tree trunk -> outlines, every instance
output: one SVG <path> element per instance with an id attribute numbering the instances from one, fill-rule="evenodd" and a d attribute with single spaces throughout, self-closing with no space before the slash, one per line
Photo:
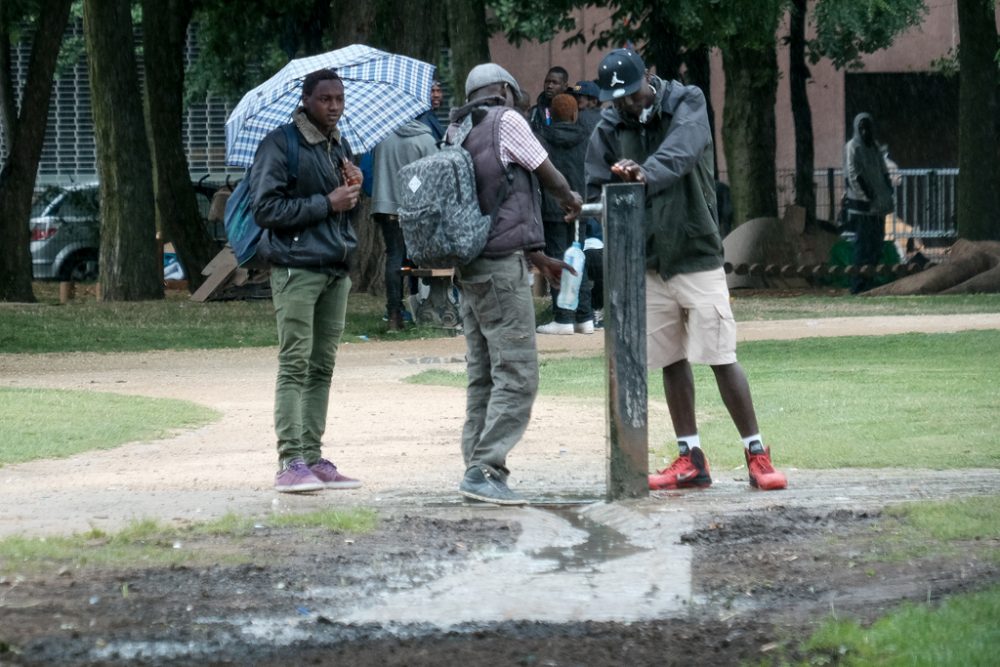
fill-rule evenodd
<path id="1" fill-rule="evenodd" d="M 894 296 L 934 294 L 1000 293 L 1000 241 L 968 241 L 961 238 L 949 249 L 947 261 L 910 276 L 906 277 L 862 293 L 867 296 Z"/>
<path id="2" fill-rule="evenodd" d="M 354 44 L 371 44 L 375 46 L 373 35 L 375 28 L 375 7 L 373 2 L 357 2 L 353 0 L 330 0 L 331 14 L 335 19 L 332 24 L 334 48 L 341 48 Z"/>
<path id="3" fill-rule="evenodd" d="M 713 145 L 713 152 L 714 176 L 718 181 L 718 171 L 717 142 L 715 115 L 711 94 L 711 70 L 710 51 L 707 46 L 703 45 L 695 49 L 688 50 L 685 54 L 685 62 L 687 70 L 686 83 L 698 86 L 704 94 L 706 101 L 708 117 Z"/>
<path id="4" fill-rule="evenodd" d="M 684 62 L 684 56 L 682 50 L 683 45 L 675 25 L 661 6 L 657 4 L 656 9 L 650 12 L 646 20 L 651 23 L 648 27 L 649 33 L 659 37 L 655 40 L 651 40 L 644 48 L 647 66 L 651 65 L 656 68 L 656 73 L 659 77 L 669 80 L 679 80 L 681 76 L 681 67 Z"/>
<path id="5" fill-rule="evenodd" d="M 1000 239 L 1000 155 L 998 151 L 998 87 L 999 79 L 996 58 L 998 43 L 994 2 L 985 0 L 958 0 L 958 10 L 960 43 L 959 54 L 960 76 L 959 121 L 959 174 L 957 188 L 957 215 L 959 236 L 971 240 Z"/>
<path id="6" fill-rule="evenodd" d="M 814 178 L 814 139 L 810 105 L 807 90 L 807 83 L 811 76 L 806 60 L 806 22 L 807 0 L 794 0 L 790 14 L 789 69 L 790 98 L 795 134 L 795 204 L 805 209 L 807 228 L 812 228 L 816 220 L 816 192 Z"/>
<path id="7" fill-rule="evenodd" d="M 83 8 L 83 25 L 88 56 L 100 190 L 101 226 L 100 287 L 102 301 L 127 301 L 163 298 L 163 266 L 157 250 L 154 202 L 149 146 L 147 141 L 136 61 L 129 0 L 85 0 Z"/>
<path id="8" fill-rule="evenodd" d="M 193 11 L 192 0 L 143 0 L 143 15 L 144 61 L 146 80 L 145 108 L 152 154 L 157 225 L 165 239 L 172 243 L 186 274 L 190 291 L 194 292 L 203 281 L 202 270 L 218 251 L 201 217 L 192 185 L 182 140 L 184 79 L 184 52 L 187 30 Z"/>
<path id="9" fill-rule="evenodd" d="M 10 39 L 11 38 L 7 4 L 4 0 L 0 0 L 0 130 L 4 144 L 9 147 L 12 140 L 12 129 L 16 122 L 17 114 L 16 110 L 11 55 L 12 47 Z"/>
<path id="10" fill-rule="evenodd" d="M 415 58 L 436 65 L 441 44 L 441 37 L 439 20 L 445 17 L 436 15 L 441 12 L 441 3 L 428 0 L 410 0 L 401 3 L 396 0 L 379 0 L 378 5 L 376 23 L 386 50 Z"/>
<path id="11" fill-rule="evenodd" d="M 69 15 L 71 0 L 51 0 L 39 18 L 34 35 L 19 117 L 8 128 L 10 139 L 7 161 L 0 172 L 0 301 L 35 302 L 32 288 L 32 266 L 29 245 L 29 222 L 35 181 L 45 137 L 54 71 Z M 6 42 L 2 48 L 10 48 Z"/>
<path id="12" fill-rule="evenodd" d="M 477 65 L 491 60 L 489 48 L 489 32 L 487 26 L 485 4 L 484 0 L 446 0 L 448 35 L 452 55 L 451 64 L 452 87 L 455 92 L 455 106 L 461 105 L 465 98 L 464 91 L 465 81 L 469 71 Z"/>
<path id="13" fill-rule="evenodd" d="M 734 228 L 747 220 L 760 217 L 778 217 L 775 168 L 776 137 L 775 122 L 775 107 L 778 72 L 776 50 L 773 45 L 764 49 L 754 49 L 732 46 L 723 49 L 723 62 L 726 80 L 723 134 L 729 181 L 732 193 L 734 215 L 733 222 Z"/>

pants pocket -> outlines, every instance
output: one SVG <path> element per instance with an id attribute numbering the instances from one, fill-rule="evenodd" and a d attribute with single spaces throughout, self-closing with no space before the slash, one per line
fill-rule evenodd
<path id="1" fill-rule="evenodd" d="M 471 310 L 480 324 L 485 325 L 496 324 L 502 319 L 503 311 L 492 275 L 460 281 L 463 294 L 463 305 Z"/>

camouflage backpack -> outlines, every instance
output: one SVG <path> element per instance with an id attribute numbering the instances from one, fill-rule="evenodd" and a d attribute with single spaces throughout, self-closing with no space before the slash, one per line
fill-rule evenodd
<path id="1" fill-rule="evenodd" d="M 472 155 L 460 145 L 472 129 L 472 117 L 466 117 L 451 140 L 438 152 L 419 159 L 401 168 L 399 172 L 402 193 L 398 214 L 409 258 L 420 267 L 435 268 L 450 268 L 464 265 L 478 257 L 485 247 L 492 223 L 492 216 L 482 213 L 479 203 Z"/>

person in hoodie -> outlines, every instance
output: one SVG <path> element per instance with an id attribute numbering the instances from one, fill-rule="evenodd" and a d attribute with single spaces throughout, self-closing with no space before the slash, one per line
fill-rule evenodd
<path id="1" fill-rule="evenodd" d="M 860 113 L 853 119 L 854 134 L 844 147 L 844 170 L 846 186 L 845 206 L 848 216 L 848 227 L 855 232 L 853 263 L 856 267 L 879 264 L 884 240 L 884 217 L 893 210 L 893 189 L 883 150 L 877 143 L 874 122 L 870 114 Z M 853 295 L 871 288 L 874 284 L 872 276 L 864 276 L 859 273 L 852 277 L 850 290 Z"/>
<path id="2" fill-rule="evenodd" d="M 536 105 L 531 108 L 529 116 L 529 123 L 533 131 L 537 132 L 544 126 L 550 125 L 552 121 L 551 112 L 551 102 L 555 96 L 566 92 L 568 87 L 569 74 L 562 66 L 554 66 L 548 71 L 543 84 L 543 89 L 537 98 Z"/>
<path id="3" fill-rule="evenodd" d="M 597 70 L 602 102 L 611 101 L 590 139 L 586 157 L 587 200 L 599 200 L 603 184 L 619 181 L 639 183 L 645 185 L 646 341 L 648 367 L 661 369 L 664 390 L 680 453 L 670 466 L 648 477 L 651 490 L 709 486 L 711 479 L 708 461 L 702 450 L 695 413 L 695 391 L 692 362 L 710 365 L 723 401 L 741 437 L 751 487 L 768 490 L 786 488 L 786 477 L 774 468 L 760 432 L 747 378 L 736 357 L 736 333 L 723 264 L 723 250 L 716 211 L 713 150 L 705 97 L 698 88 L 648 75 L 642 58 L 631 49 L 616 49 L 603 58 Z"/>
<path id="4" fill-rule="evenodd" d="M 402 185 L 398 176 L 399 170 L 408 164 L 436 151 L 437 146 L 432 129 L 419 118 L 410 121 L 397 129 L 374 149 L 372 208 L 373 217 L 381 230 L 385 247 L 385 265 L 384 272 L 386 296 L 386 314 L 389 331 L 400 331 L 404 328 L 403 277 L 401 272 L 406 254 L 404 238 L 399 224 L 398 211 Z"/>
<path id="5" fill-rule="evenodd" d="M 541 127 L 536 134 L 556 169 L 565 176 L 573 190 L 579 192 L 584 188 L 584 164 L 589 134 L 588 129 L 578 122 L 578 104 L 571 94 L 559 94 L 552 99 L 550 107 L 553 123 Z M 559 260 L 575 239 L 583 245 L 586 234 L 586 222 L 581 220 L 577 226 L 566 224 L 564 211 L 557 200 L 551 194 L 543 193 L 542 214 L 545 242 L 545 254 Z M 580 287 L 578 306 L 575 311 L 559 308 L 556 304 L 559 289 L 550 285 L 554 321 L 536 327 L 539 334 L 570 335 L 574 333 L 591 334 L 595 331 L 591 299 L 591 286 L 586 278 Z"/>
<path id="6" fill-rule="evenodd" d="M 362 482 L 344 475 L 320 452 L 326 425 L 331 380 L 339 344 L 345 325 L 347 302 L 351 286 L 348 263 L 358 243 L 352 221 L 360 193 L 362 173 L 353 163 L 351 150 L 336 128 L 345 108 L 344 83 L 333 70 L 325 69 L 308 74 L 303 81 L 301 105 L 291 117 L 299 144 L 298 178 L 292 182 L 288 173 L 286 132 L 282 126 L 269 133 L 259 145 L 249 177 L 254 219 L 263 230 L 257 254 L 271 265 L 270 282 L 278 332 L 278 368 L 275 392 L 274 415 L 279 467 L 273 487 L 280 492 L 302 492 L 330 488 L 339 489 L 358 488 Z"/>

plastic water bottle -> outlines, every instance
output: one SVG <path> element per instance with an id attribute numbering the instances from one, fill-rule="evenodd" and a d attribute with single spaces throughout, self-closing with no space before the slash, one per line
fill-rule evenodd
<path id="1" fill-rule="evenodd" d="M 576 311 L 579 299 L 579 291 L 584 273 L 585 255 L 581 245 L 578 241 L 574 241 L 564 254 L 563 260 L 575 269 L 577 275 L 574 275 L 567 270 L 563 270 L 560 282 L 560 291 L 557 298 L 556 304 L 559 308 Z"/>

